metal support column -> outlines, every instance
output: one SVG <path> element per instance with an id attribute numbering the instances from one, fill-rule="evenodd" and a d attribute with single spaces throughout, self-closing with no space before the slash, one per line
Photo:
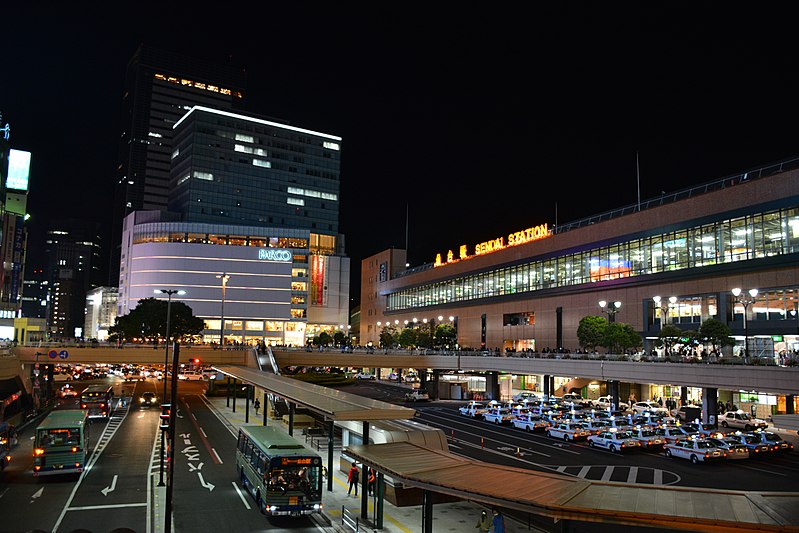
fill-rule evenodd
<path id="1" fill-rule="evenodd" d="M 703 406 L 702 413 L 702 423 L 707 425 L 716 426 L 718 423 L 718 388 L 702 388 L 702 402 Z"/>
<path id="2" fill-rule="evenodd" d="M 377 499 L 375 509 L 375 527 L 382 530 L 384 518 L 383 516 L 384 508 L 384 501 L 385 487 L 384 474 L 378 471 L 376 479 L 376 487 Z"/>
<path id="3" fill-rule="evenodd" d="M 364 520 L 368 520 L 368 468 L 362 464 L 361 469 L 361 516 Z M 363 421 L 362 439 L 364 447 L 369 445 L 369 435 L 370 421 Z"/>
<path id="4" fill-rule="evenodd" d="M 295 404 L 292 402 L 288 402 L 289 404 L 289 419 L 288 432 L 289 436 L 293 436 L 294 422 Z"/>
<path id="5" fill-rule="evenodd" d="M 245 389 L 245 423 L 249 423 L 249 419 L 250 399 L 251 393 L 255 391 L 252 386 L 246 384 Z"/>
<path id="6" fill-rule="evenodd" d="M 433 533 L 433 518 L 432 514 L 433 508 L 433 492 L 424 489 L 423 494 L 422 517 L 422 533 Z"/>
<path id="7" fill-rule="evenodd" d="M 791 394 L 787 395 L 786 396 L 786 414 L 795 414 L 795 396 Z"/>
<path id="8" fill-rule="evenodd" d="M 333 492 L 333 477 L 334 467 L 333 463 L 334 457 L 334 421 L 330 420 L 328 423 L 328 447 L 327 470 L 328 471 L 327 488 L 329 492 Z"/>
<path id="9" fill-rule="evenodd" d="M 268 396 L 264 390 L 263 413 L 263 420 L 262 424 L 263 426 L 267 426 L 268 424 L 268 420 L 269 400 Z"/>
<path id="10" fill-rule="evenodd" d="M 681 387 L 680 398 L 680 406 L 687 405 L 688 403 L 688 398 L 687 393 L 688 395 L 687 387 L 683 386 Z"/>
<path id="11" fill-rule="evenodd" d="M 612 381 L 608 381 L 608 387 L 609 395 L 611 398 L 611 402 L 614 407 L 614 410 L 619 408 L 619 382 L 614 380 L 610 380 Z"/>
<path id="12" fill-rule="evenodd" d="M 544 375 L 543 378 L 543 392 L 545 396 L 546 397 L 547 397 L 551 394 L 550 389 L 550 376 L 548 375 Z"/>
<path id="13" fill-rule="evenodd" d="M 234 377 L 233 380 L 233 399 L 232 412 L 236 412 L 237 389 L 237 381 Z"/>
<path id="14" fill-rule="evenodd" d="M 230 376 L 227 376 L 227 380 L 226 401 L 226 407 L 230 407 L 230 398 L 231 384 L 231 380 Z M 166 375 L 166 369 L 165 371 L 165 377 Z"/>

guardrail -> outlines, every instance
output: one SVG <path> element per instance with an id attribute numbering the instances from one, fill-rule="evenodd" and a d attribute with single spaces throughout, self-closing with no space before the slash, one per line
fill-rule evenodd
<path id="1" fill-rule="evenodd" d="M 342 526 L 356 533 L 360 531 L 360 517 L 356 514 L 347 509 L 345 506 L 342 506 Z"/>

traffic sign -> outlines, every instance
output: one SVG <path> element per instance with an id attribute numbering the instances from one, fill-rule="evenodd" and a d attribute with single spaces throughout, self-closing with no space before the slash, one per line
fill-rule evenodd
<path id="1" fill-rule="evenodd" d="M 67 359 L 69 355 L 67 350 L 61 350 L 58 355 L 62 359 Z"/>
<path id="2" fill-rule="evenodd" d="M 49 358 L 54 359 L 58 356 L 58 352 L 57 352 L 54 350 L 50 350 L 48 354 Z"/>

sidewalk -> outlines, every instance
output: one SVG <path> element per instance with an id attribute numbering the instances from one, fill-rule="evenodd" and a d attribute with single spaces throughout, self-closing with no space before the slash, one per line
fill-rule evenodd
<path id="1" fill-rule="evenodd" d="M 360 517 L 361 509 L 360 489 L 358 499 L 347 495 L 347 475 L 336 468 L 333 474 L 333 492 L 327 491 L 327 481 L 323 489 L 324 517 L 316 520 L 326 532 L 353 532 L 353 528 L 347 528 L 342 525 L 342 508 L 346 508 L 353 517 Z M 383 521 L 383 528 L 379 530 L 369 526 L 375 519 L 373 500 L 369 498 L 368 524 L 364 524 L 361 518 L 359 532 L 414 533 L 422 531 L 422 509 L 420 505 L 404 507 L 397 507 L 384 500 Z M 480 512 L 484 507 L 472 502 L 462 502 L 434 504 L 433 509 L 433 531 L 470 531 L 475 529 Z M 245 424 L 244 402 L 238 401 L 235 414 L 226 404 L 226 397 L 205 397 L 212 409 L 222 421 L 237 432 L 239 427 Z M 153 518 L 154 522 L 153 533 L 163 533 L 163 511 L 165 503 L 165 487 L 157 487 L 157 474 L 153 480 L 154 508 Z M 506 520 L 506 532 L 511 533 L 520 530 L 510 520 Z M 269 424 L 287 431 L 287 425 L 281 421 L 270 419 Z M 251 409 L 249 425 L 257 424 L 261 421 L 262 415 L 256 416 Z M 334 465 L 339 465 L 340 451 L 334 451 Z M 295 436 L 299 435 L 295 427 Z"/>

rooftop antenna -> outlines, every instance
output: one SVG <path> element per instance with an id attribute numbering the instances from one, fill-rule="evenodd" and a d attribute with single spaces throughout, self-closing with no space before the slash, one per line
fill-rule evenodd
<path id="1" fill-rule="evenodd" d="M 636 165 L 637 179 L 638 207 L 638 211 L 642 210 L 641 209 L 640 185 L 640 174 L 639 159 L 638 150 L 636 153 Z"/>

